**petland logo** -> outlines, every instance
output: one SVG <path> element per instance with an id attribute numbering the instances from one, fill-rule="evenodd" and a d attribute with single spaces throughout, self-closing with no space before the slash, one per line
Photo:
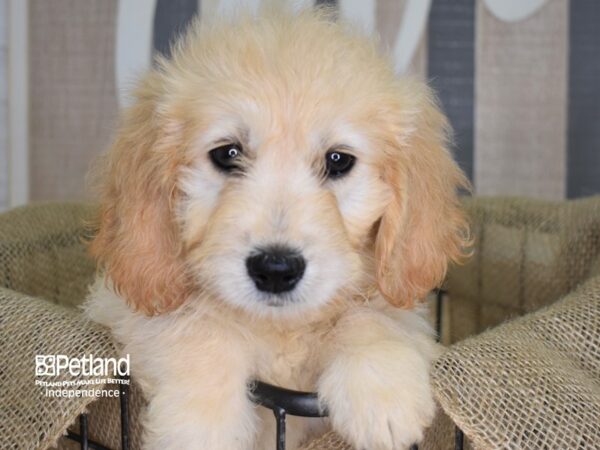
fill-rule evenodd
<path id="1" fill-rule="evenodd" d="M 35 376 L 58 376 L 65 372 L 74 377 L 81 376 L 110 376 L 119 377 L 129 376 L 130 372 L 130 355 L 128 354 L 124 357 L 119 359 L 115 358 L 96 358 L 91 354 L 79 358 L 71 357 L 64 355 L 36 355 L 35 359 L 36 365 Z"/>

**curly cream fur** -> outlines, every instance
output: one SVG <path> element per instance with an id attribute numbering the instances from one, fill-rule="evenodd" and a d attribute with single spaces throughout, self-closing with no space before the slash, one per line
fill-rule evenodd
<path id="1" fill-rule="evenodd" d="M 356 446 L 372 449 L 401 449 L 420 439 L 434 412 L 427 370 L 437 351 L 431 332 L 416 301 L 442 281 L 449 261 L 460 259 L 467 243 L 467 225 L 457 203 L 456 190 L 468 184 L 447 150 L 447 124 L 427 86 L 417 81 L 395 78 L 389 61 L 378 53 L 373 42 L 342 24 L 332 22 L 325 11 L 305 11 L 294 15 L 272 12 L 209 24 L 196 23 L 174 50 L 172 60 L 162 60 L 139 82 L 133 106 L 123 113 L 119 133 L 103 164 L 103 195 L 99 231 L 90 248 L 103 268 L 86 304 L 89 316 L 110 328 L 132 358 L 133 374 L 150 402 L 145 419 L 145 449 L 265 450 L 274 444 L 273 418 L 249 400 L 246 383 L 255 378 L 293 389 L 316 390 L 330 411 L 330 420 L 291 419 L 287 447 L 292 449 L 329 424 Z M 257 291 L 245 271 L 244 259 L 255 247 L 275 243 L 299 248 L 308 262 L 305 275 L 294 291 L 279 299 Z M 244 176 L 226 177 L 212 166 L 207 153 L 213 148 L 232 139 L 244 146 Z M 358 158 L 353 171 L 339 180 L 327 180 L 322 177 L 324 153 L 334 146 L 342 146 Z"/>

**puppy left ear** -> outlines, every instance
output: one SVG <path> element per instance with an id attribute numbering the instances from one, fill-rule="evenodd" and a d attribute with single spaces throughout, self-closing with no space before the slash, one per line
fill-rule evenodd
<path id="1" fill-rule="evenodd" d="M 102 204 L 97 233 L 90 245 L 90 252 L 104 269 L 115 290 L 120 293 L 134 310 L 153 315 L 169 311 L 182 304 L 189 295 L 190 287 L 182 255 L 183 251 L 176 219 L 175 208 L 177 193 L 176 180 L 179 169 L 184 164 L 178 133 L 172 130 L 173 126 L 158 111 L 161 84 L 155 74 L 149 74 L 138 89 L 136 102 L 124 112 L 120 130 L 113 145 L 99 168 L 102 179 Z"/>
<path id="2" fill-rule="evenodd" d="M 396 124 L 396 133 L 392 150 L 388 154 L 389 160 L 384 170 L 384 177 L 392 191 L 391 201 L 381 219 L 375 240 L 376 275 L 380 293 L 394 306 L 409 308 L 413 306 L 415 301 L 423 299 L 428 292 L 442 283 L 450 261 L 460 262 L 470 246 L 469 228 L 458 198 L 458 189 L 469 190 L 469 182 L 454 161 L 448 149 L 449 124 L 437 105 L 430 91 L 424 86 L 418 86 L 409 97 L 416 101 L 414 110 L 418 111 L 410 121 L 405 120 L 404 125 Z M 404 138 L 398 138 L 407 127 L 413 130 Z"/>

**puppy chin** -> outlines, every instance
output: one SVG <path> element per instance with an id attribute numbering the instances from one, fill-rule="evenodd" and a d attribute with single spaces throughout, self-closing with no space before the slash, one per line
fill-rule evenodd
<path id="1" fill-rule="evenodd" d="M 293 295 L 269 295 L 265 300 L 265 304 L 270 307 L 279 308 L 285 307 L 286 304 L 293 303 L 294 301 Z"/>

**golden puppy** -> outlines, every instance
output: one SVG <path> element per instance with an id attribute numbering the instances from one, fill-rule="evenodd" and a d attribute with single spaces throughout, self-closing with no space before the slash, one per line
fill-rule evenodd
<path id="1" fill-rule="evenodd" d="M 246 385 L 254 378 L 292 389 L 315 390 L 331 413 L 327 423 L 322 419 L 294 419 L 288 424 L 288 449 L 296 448 L 325 422 L 358 448 L 401 449 L 420 440 L 435 411 L 427 376 L 436 348 L 431 330 L 416 303 L 443 279 L 449 260 L 459 259 L 468 234 L 455 192 L 467 183 L 447 150 L 447 123 L 425 84 L 396 78 L 389 61 L 378 54 L 375 43 L 330 20 L 323 11 L 294 14 L 268 13 L 210 25 L 195 24 L 169 60 L 162 59 L 138 84 L 134 105 L 123 114 L 120 130 L 106 158 L 101 221 L 90 250 L 104 267 L 87 303 L 88 314 L 109 327 L 131 356 L 133 377 L 140 383 L 150 404 L 145 419 L 145 449 L 268 450 L 275 444 L 272 413 L 251 403 Z"/>

